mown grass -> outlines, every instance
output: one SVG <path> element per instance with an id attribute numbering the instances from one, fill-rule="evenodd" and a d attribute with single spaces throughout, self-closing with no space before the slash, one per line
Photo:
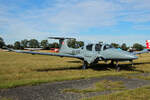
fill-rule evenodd
<path id="1" fill-rule="evenodd" d="M 9 98 L 2 97 L 1 99 L 0 97 L 0 100 L 13 100 Z"/>
<path id="2" fill-rule="evenodd" d="M 109 65 L 105 64 L 102 62 L 94 67 L 86 70 L 83 70 L 81 69 L 82 63 L 80 60 L 71 58 L 63 58 L 51 56 L 33 55 L 27 54 L 23 54 L 11 52 L 6 52 L 0 51 L 0 88 L 8 88 L 25 85 L 34 85 L 47 82 L 61 81 L 66 80 L 70 80 L 87 78 L 96 77 L 106 76 L 113 75 L 122 75 L 132 73 L 137 73 L 140 71 L 135 71 L 137 70 L 141 70 L 145 72 L 150 72 L 150 56 L 149 58 L 148 54 L 142 55 L 142 57 L 138 60 L 136 60 L 135 70 L 133 70 L 129 70 L 128 68 L 130 68 L 128 63 L 124 63 L 122 64 L 126 64 L 120 72 L 116 72 L 115 68 L 110 67 Z M 127 68 L 126 70 L 126 65 L 128 66 Z"/>
<path id="3" fill-rule="evenodd" d="M 139 88 L 132 90 L 126 90 L 122 92 L 113 93 L 111 94 L 98 96 L 90 98 L 85 98 L 81 100 L 150 100 L 150 94 L 149 96 L 150 90 L 150 86 L 146 86 L 148 87 Z"/>
<path id="4" fill-rule="evenodd" d="M 108 90 L 124 90 L 125 89 L 124 85 L 122 81 L 115 81 L 115 82 L 107 80 L 103 80 L 94 84 L 93 85 L 91 88 L 83 89 L 66 89 L 62 91 L 64 92 L 68 92 L 79 93 L 83 93 L 96 92 L 100 92 Z"/>

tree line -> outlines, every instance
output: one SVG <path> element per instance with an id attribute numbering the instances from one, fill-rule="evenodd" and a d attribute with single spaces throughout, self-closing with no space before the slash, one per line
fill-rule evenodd
<path id="1" fill-rule="evenodd" d="M 57 42 L 51 43 L 48 42 L 48 40 L 43 40 L 39 42 L 38 40 L 34 39 L 29 39 L 31 40 L 26 39 L 19 41 L 17 41 L 13 44 L 5 44 L 5 43 L 2 37 L 0 37 L 0 48 L 1 48 L 5 46 L 9 48 L 19 49 L 30 48 L 42 48 L 46 50 L 50 49 L 51 48 L 59 48 L 59 44 Z M 130 47 L 125 44 L 127 43 L 122 43 L 124 44 L 120 45 L 116 43 L 112 43 L 110 44 L 116 48 L 122 48 L 120 49 L 127 51 L 125 50 L 129 50 L 129 48 L 134 48 L 134 49 L 139 51 L 144 49 L 145 47 L 142 45 L 138 43 L 132 44 L 134 45 Z M 68 46 L 74 48 L 78 48 L 84 45 L 84 42 L 82 41 L 77 41 L 74 39 L 73 39 L 68 42 Z"/>
<path id="2" fill-rule="evenodd" d="M 59 48 L 59 46 L 57 42 L 51 43 L 48 42 L 48 40 L 42 40 L 40 43 L 38 40 L 34 39 L 29 39 L 31 40 L 26 39 L 19 41 L 15 41 L 15 43 L 13 44 L 8 44 L 6 45 L 3 39 L 3 38 L 0 37 L 0 48 L 1 48 L 5 46 L 9 48 L 19 49 L 30 48 L 41 48 L 46 49 L 55 48 Z"/>
<path id="3" fill-rule="evenodd" d="M 134 43 L 133 46 L 130 47 L 125 44 L 127 43 L 122 43 L 124 44 L 120 45 L 116 43 L 111 43 L 112 46 L 116 48 L 122 48 L 120 49 L 127 51 L 128 49 L 129 51 L 131 47 L 133 49 L 131 50 L 139 51 L 143 50 L 145 47 L 142 45 L 138 43 Z"/>

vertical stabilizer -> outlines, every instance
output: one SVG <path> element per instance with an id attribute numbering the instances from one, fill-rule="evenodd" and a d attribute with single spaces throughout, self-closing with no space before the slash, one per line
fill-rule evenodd
<path id="1" fill-rule="evenodd" d="M 68 40 L 73 39 L 75 38 L 71 38 L 57 37 L 48 37 L 51 39 L 58 39 L 59 41 L 59 49 L 60 47 L 59 52 L 62 53 L 70 53 L 70 52 L 72 49 L 68 47 Z"/>

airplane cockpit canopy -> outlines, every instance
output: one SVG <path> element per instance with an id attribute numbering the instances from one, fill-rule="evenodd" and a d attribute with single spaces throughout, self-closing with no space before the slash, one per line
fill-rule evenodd
<path id="1" fill-rule="evenodd" d="M 101 44 L 97 43 L 99 44 L 89 44 L 85 46 L 86 50 L 89 51 L 93 51 L 95 48 L 95 51 L 99 51 L 108 49 L 113 48 L 115 48 L 111 45 L 107 44 Z M 82 47 L 82 49 L 83 49 L 83 48 Z"/>
<path id="2" fill-rule="evenodd" d="M 114 48 L 112 45 L 100 43 L 95 43 L 97 44 L 93 43 L 95 44 L 91 43 L 90 44 L 86 44 L 80 47 L 82 49 L 86 48 L 85 49 L 85 50 L 90 51 L 102 51 L 112 48 Z"/>

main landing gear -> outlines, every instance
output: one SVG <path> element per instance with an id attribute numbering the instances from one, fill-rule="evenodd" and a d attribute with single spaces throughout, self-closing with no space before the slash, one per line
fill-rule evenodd
<path id="1" fill-rule="evenodd" d="M 131 64 L 132 68 L 134 64 L 132 59 L 131 61 L 130 59 Z"/>
<path id="2" fill-rule="evenodd" d="M 116 70 L 117 72 L 121 70 L 120 69 L 118 61 L 111 60 L 111 64 L 110 62 L 111 65 L 116 67 Z M 116 64 L 113 63 L 116 62 Z"/>
<path id="3" fill-rule="evenodd" d="M 87 68 L 88 64 L 86 61 L 83 61 L 83 64 L 82 69 L 85 70 Z"/>
<path id="4" fill-rule="evenodd" d="M 118 61 L 116 61 L 116 68 L 117 72 L 121 70 L 120 69 Z"/>
<path id="5" fill-rule="evenodd" d="M 117 72 L 120 71 L 119 63 L 118 62 L 120 61 L 117 61 L 111 60 L 111 64 L 110 62 L 111 65 L 116 67 L 116 70 Z M 134 65 L 133 60 L 128 60 L 131 62 L 131 66 L 133 66 Z M 116 64 L 113 63 L 116 62 Z"/>

